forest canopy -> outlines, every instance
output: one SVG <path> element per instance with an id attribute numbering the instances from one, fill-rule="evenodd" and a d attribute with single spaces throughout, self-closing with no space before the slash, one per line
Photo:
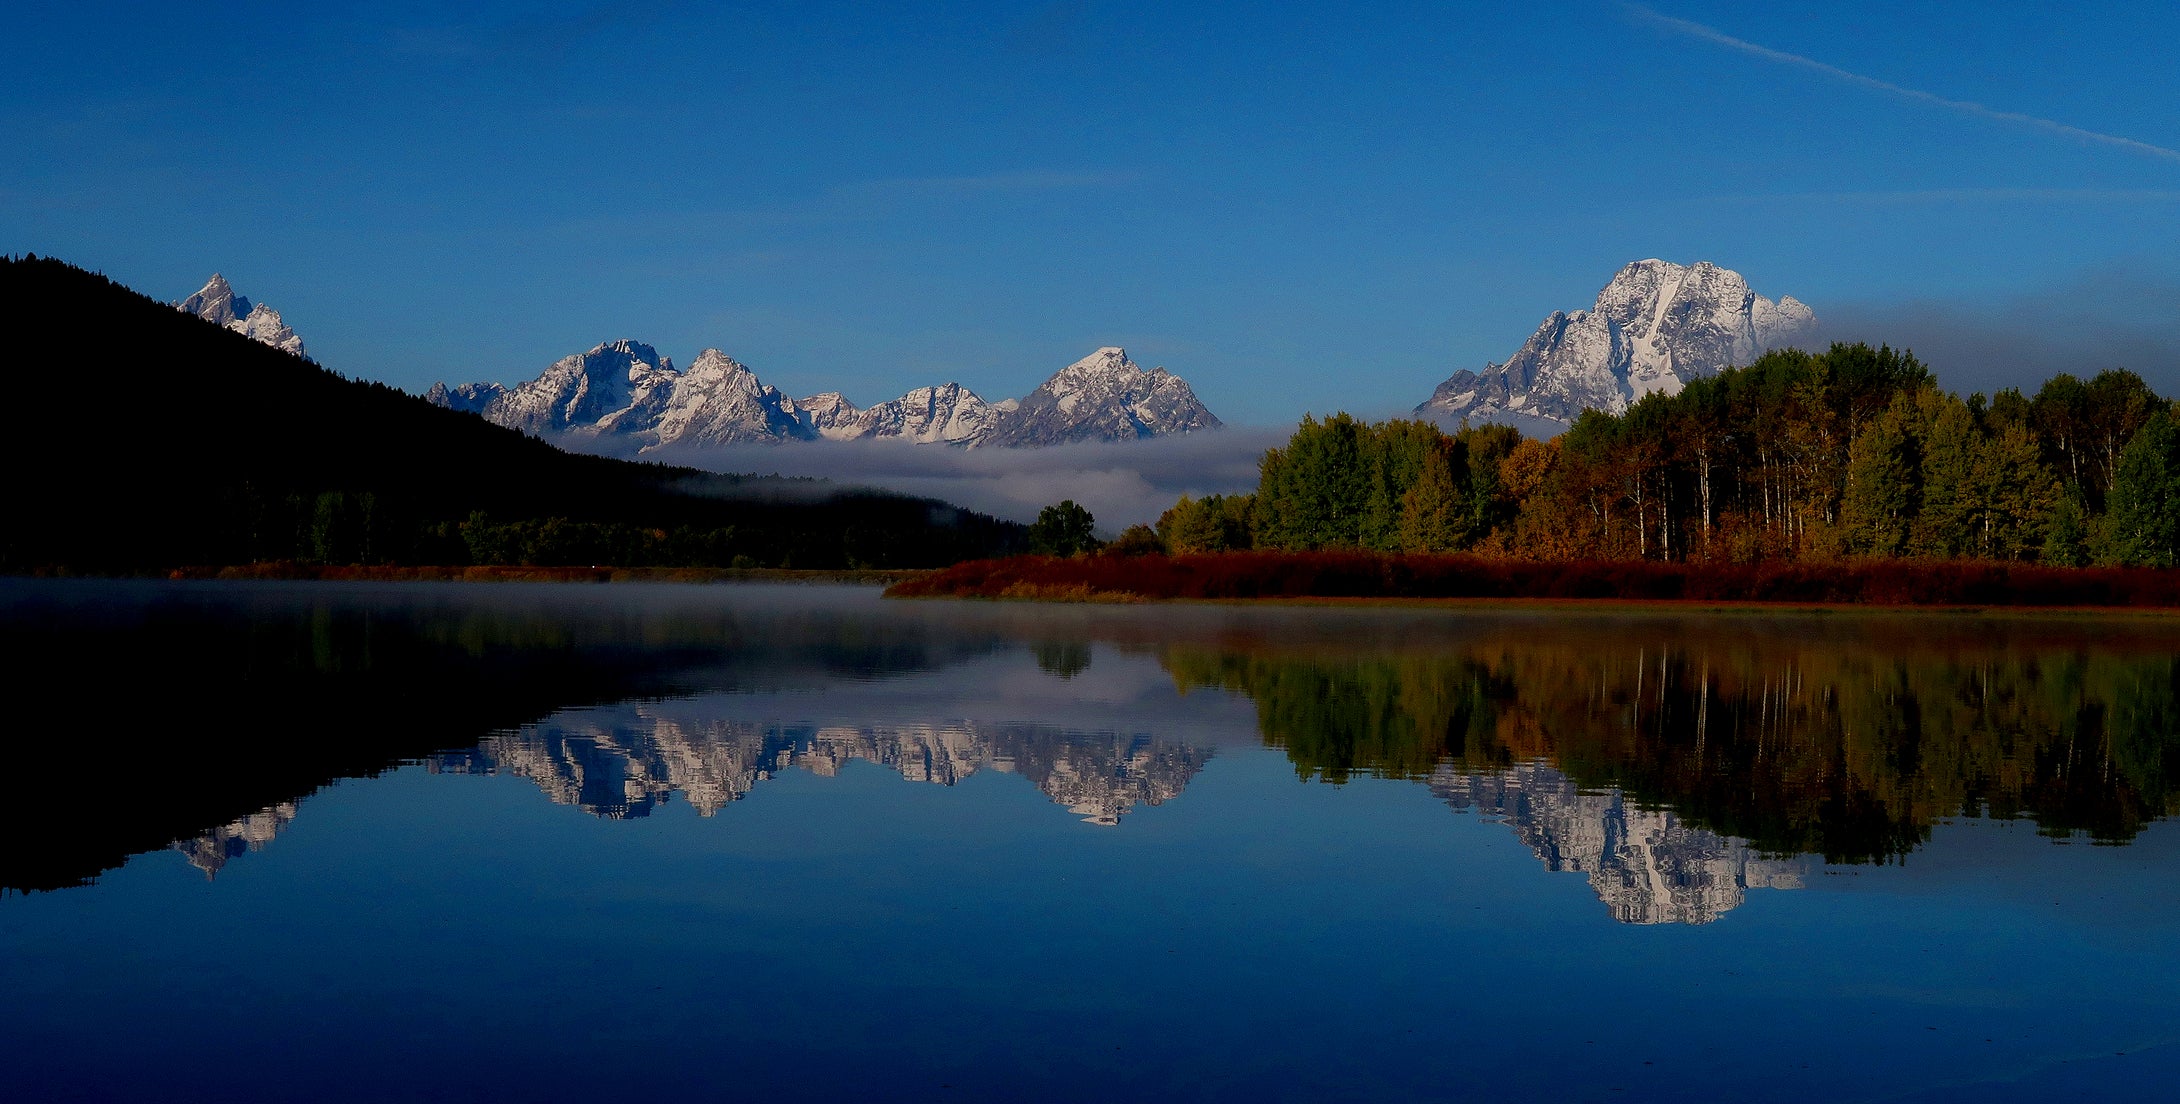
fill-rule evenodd
<path id="1" fill-rule="evenodd" d="M 1540 442 L 1498 425 L 1463 426 L 1451 433 L 1420 419 L 1365 423 L 1343 413 L 1304 420 L 1286 444 L 1266 452 L 1254 494 L 1181 500 L 1159 520 L 1158 533 L 1172 553 L 1257 549 L 1479 554 L 1522 559 L 1644 560 L 1741 563 L 1895 557 L 2170 567 L 2180 555 L 2180 430 L 2171 404 L 2130 371 L 2105 370 L 2086 380 L 2062 373 L 2029 395 L 2015 389 L 1964 398 L 1944 391 L 1911 352 L 1840 343 L 1819 354 L 1787 349 L 1690 383 L 1678 393 L 1646 395 L 1621 416 L 1589 411 L 1561 436 Z"/>

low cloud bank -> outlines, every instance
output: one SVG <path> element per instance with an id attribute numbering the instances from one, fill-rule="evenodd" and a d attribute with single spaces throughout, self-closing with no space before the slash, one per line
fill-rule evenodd
<path id="1" fill-rule="evenodd" d="M 2107 368 L 2125 368 L 2139 374 L 2160 394 L 2180 397 L 2180 283 L 2115 270 L 2094 275 L 2045 291 L 1974 303 L 1930 301 L 1888 305 L 1841 305 L 1821 313 L 1816 348 L 1834 341 L 1861 341 L 1910 349 L 1936 373 L 1943 387 L 1963 394 L 2017 387 L 2031 394 L 2050 376 L 2064 371 L 2085 378 Z"/>
<path id="2" fill-rule="evenodd" d="M 1028 522 L 1045 506 L 1069 498 L 1088 509 L 1108 537 L 1131 524 L 1152 522 L 1180 496 L 1253 492 L 1258 478 L 1257 464 L 1265 450 L 1285 442 L 1292 429 L 1227 428 L 1138 441 L 1082 443 L 1041 448 L 961 449 L 888 440 L 709 446 L 675 446 L 644 454 L 644 459 L 720 472 L 799 476 L 936 498 L 999 517 Z"/>

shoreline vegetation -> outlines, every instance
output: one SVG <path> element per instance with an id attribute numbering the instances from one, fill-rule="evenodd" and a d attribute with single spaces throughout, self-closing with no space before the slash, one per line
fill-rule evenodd
<path id="1" fill-rule="evenodd" d="M 1183 554 L 1029 556 L 973 561 L 904 578 L 886 589 L 886 597 L 1101 602 L 1301 600 L 1306 601 L 1487 601 L 1795 606 L 2180 610 L 2180 570 L 2133 567 L 2068 567 L 1975 560 L 1862 560 L 1728 564 L 1647 561 L 1513 560 L 1466 554 L 1403 554 L 1353 550 L 1306 552 L 1260 551 Z"/>

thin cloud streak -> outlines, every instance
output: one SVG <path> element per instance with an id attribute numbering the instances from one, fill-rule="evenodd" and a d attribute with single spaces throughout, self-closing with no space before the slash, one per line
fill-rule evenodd
<path id="1" fill-rule="evenodd" d="M 1820 202 L 1875 205 L 1899 205 L 1978 202 L 2019 203 L 2134 204 L 2180 204 L 2180 189 L 2008 188 L 1939 188 L 1897 190 L 1806 192 L 1724 195 L 1712 197 L 1716 201 L 1758 203 L 1788 201 L 1799 203 Z"/>
<path id="2" fill-rule="evenodd" d="M 2090 143 L 2104 145 L 2168 161 L 2180 162 L 2180 151 L 2120 136 L 2085 129 L 2041 117 L 1996 109 L 1971 101 L 1955 100 L 1853 72 L 1803 56 L 1780 51 L 1730 36 L 1706 25 L 1667 16 L 1640 4 L 1626 3 L 1622 6 L 1631 14 L 1658 27 L 1756 57 L 1813 71 L 1851 84 L 1941 108 Z"/>

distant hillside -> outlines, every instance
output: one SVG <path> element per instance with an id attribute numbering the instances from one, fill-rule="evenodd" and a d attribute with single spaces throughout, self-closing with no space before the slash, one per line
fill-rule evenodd
<path id="1" fill-rule="evenodd" d="M 294 559 L 334 562 L 610 562 L 818 567 L 935 565 L 1017 546 L 1022 527 L 937 502 L 805 481 L 729 476 L 566 453 L 533 438 L 379 384 L 349 379 L 57 260 L 0 258 L 0 323 L 17 411 L 0 447 L 10 475 L 0 496 L 9 523 L 0 537 L 0 570 L 144 570 L 176 565 Z"/>

